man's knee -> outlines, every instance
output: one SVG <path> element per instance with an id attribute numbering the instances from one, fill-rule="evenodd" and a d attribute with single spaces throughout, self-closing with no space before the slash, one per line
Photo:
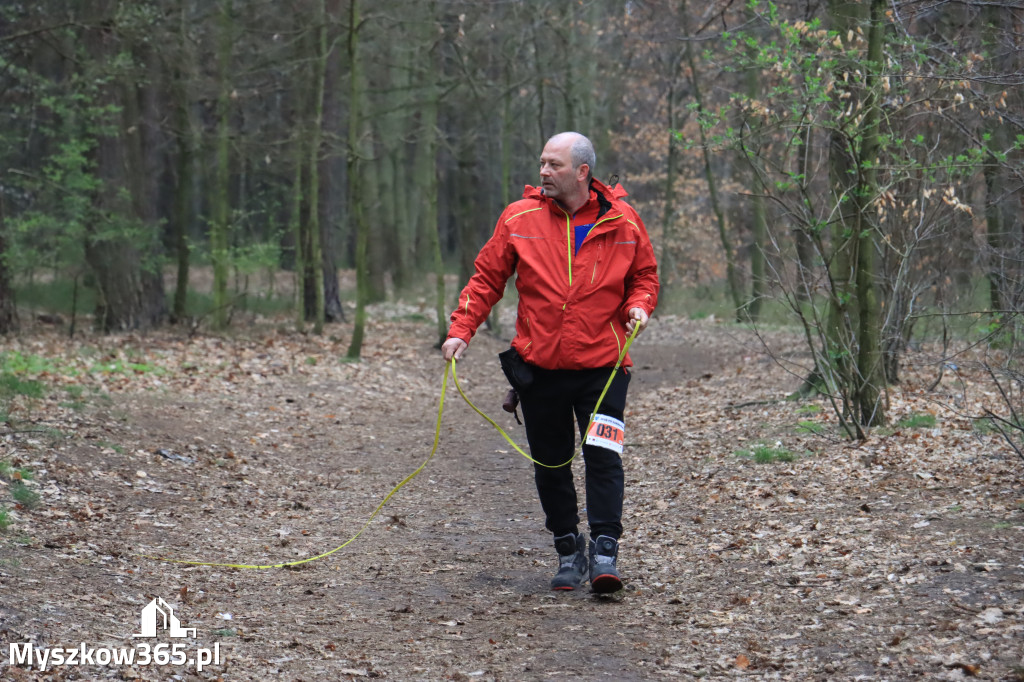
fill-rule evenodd
<path id="1" fill-rule="evenodd" d="M 589 445 L 584 448 L 584 458 L 587 469 L 593 472 L 615 472 L 622 471 L 622 463 L 621 456 L 613 450 L 604 447 Z"/>

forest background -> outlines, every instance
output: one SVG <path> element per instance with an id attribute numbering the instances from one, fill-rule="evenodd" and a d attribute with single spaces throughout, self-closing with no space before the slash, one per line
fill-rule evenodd
<path id="1" fill-rule="evenodd" d="M 902 353 L 914 343 L 938 342 L 937 371 L 956 370 L 957 348 L 986 349 L 980 363 L 1006 408 L 990 417 L 1011 443 L 1021 438 L 1020 312 L 1024 309 L 1024 71 L 1024 6 L 1019 2 L 836 0 L 788 2 L 586 1 L 470 1 L 248 0 L 85 0 L 5 3 L 0 14 L 0 333 L 14 333 L 41 314 L 74 330 L 85 319 L 104 334 L 171 324 L 219 332 L 259 314 L 287 315 L 298 328 L 320 334 L 329 321 L 352 322 L 347 357 L 361 355 L 368 303 L 410 296 L 443 337 L 454 294 L 445 273 L 464 283 L 501 207 L 536 179 L 536 158 L 547 136 L 562 130 L 582 130 L 597 146 L 599 178 L 622 181 L 645 220 L 659 255 L 664 311 L 721 315 L 754 325 L 795 323 L 809 350 L 805 390 L 827 394 L 847 435 L 857 438 L 886 420 L 886 385 L 899 381 Z"/>

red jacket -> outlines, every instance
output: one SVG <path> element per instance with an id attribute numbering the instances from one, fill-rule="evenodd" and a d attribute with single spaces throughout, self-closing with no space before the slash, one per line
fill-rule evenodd
<path id="1" fill-rule="evenodd" d="M 590 189 L 590 199 L 575 216 L 595 224 L 574 256 L 573 249 L 574 232 L 572 218 L 554 201 L 544 196 L 540 188 L 526 186 L 522 199 L 509 205 L 499 218 L 493 235 L 475 259 L 475 272 L 460 295 L 458 308 L 452 313 L 448 338 L 458 337 L 468 343 L 502 295 L 508 278 L 515 272 L 519 301 L 513 345 L 526 362 L 548 369 L 581 369 L 613 366 L 628 335 L 625 327 L 628 309 L 640 307 L 650 316 L 656 305 L 659 286 L 655 256 L 645 227 L 635 210 L 621 199 L 627 195 L 619 184 L 613 189 L 594 179 Z M 627 355 L 623 366 L 632 365 Z"/>

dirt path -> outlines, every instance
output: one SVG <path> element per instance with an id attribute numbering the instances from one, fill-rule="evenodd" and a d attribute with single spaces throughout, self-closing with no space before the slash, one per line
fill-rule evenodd
<path id="1" fill-rule="evenodd" d="M 788 679 L 1008 678 L 1023 661 L 1020 472 L 995 439 L 962 433 L 962 447 L 937 463 L 925 452 L 930 435 L 855 447 L 811 434 L 794 435 L 799 405 L 773 403 L 795 383 L 733 332 L 682 321 L 666 321 L 637 342 L 627 441 L 627 517 L 621 564 L 629 588 L 611 599 L 546 589 L 555 561 L 534 494 L 529 464 L 449 390 L 438 452 L 421 475 L 397 493 L 359 539 L 330 557 L 288 569 L 254 571 L 156 562 L 139 554 L 239 563 L 275 563 L 299 560 L 332 549 L 353 535 L 389 489 L 421 464 L 430 451 L 443 366 L 418 324 L 390 325 L 360 365 L 337 365 L 330 342 L 279 356 L 272 338 L 236 345 L 231 361 L 203 370 L 204 344 L 182 344 L 180 365 L 196 364 L 194 381 L 117 395 L 108 407 L 81 414 L 75 436 L 38 447 L 7 440 L 38 472 L 43 503 L 0 541 L 0 675 L 7 679 L 175 679 L 614 680 L 741 676 Z M 33 642 L 36 647 L 135 647 L 141 609 L 159 596 L 195 634 L 187 649 L 220 647 L 223 662 L 197 674 L 194 666 L 56 666 L 45 676 L 8 663 L 8 642 Z M 465 389 L 485 411 L 514 426 L 498 405 L 504 389 L 494 356 L 504 344 L 481 336 L 458 368 Z M 754 441 L 786 442 L 797 460 L 761 466 L 734 453 Z M 728 403 L 765 401 L 764 405 L 735 410 Z M 522 428 L 508 430 L 522 444 Z"/>

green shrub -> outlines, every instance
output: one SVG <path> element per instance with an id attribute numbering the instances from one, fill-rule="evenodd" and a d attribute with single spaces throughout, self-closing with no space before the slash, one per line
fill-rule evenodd
<path id="1" fill-rule="evenodd" d="M 19 480 L 32 480 L 33 475 L 31 470 L 23 467 L 19 468 L 12 465 L 6 461 L 0 460 L 0 476 L 12 481 Z"/>
<path id="2" fill-rule="evenodd" d="M 10 486 L 11 495 L 15 501 L 24 507 L 30 509 L 35 507 L 39 501 L 39 494 L 29 488 L 20 480 L 16 480 Z"/>
<path id="3" fill-rule="evenodd" d="M 935 426 L 937 421 L 935 415 L 925 414 L 913 414 L 897 422 L 896 426 L 899 428 L 931 428 Z"/>
<path id="4" fill-rule="evenodd" d="M 27 379 L 23 379 L 17 375 L 5 372 L 0 374 L 0 396 L 10 398 L 16 396 L 23 396 L 36 399 L 43 398 L 44 386 L 41 382 Z"/>
<path id="5" fill-rule="evenodd" d="M 818 422 L 806 421 L 800 421 L 797 426 L 796 430 L 802 433 L 806 433 L 814 435 L 820 435 L 826 431 L 826 427 Z"/>
<path id="6" fill-rule="evenodd" d="M 774 446 L 762 445 L 756 446 L 750 450 L 745 450 L 737 451 L 736 455 L 741 457 L 753 459 L 757 463 L 763 464 L 775 462 L 790 462 L 795 460 L 796 456 L 790 451 L 779 444 Z"/>
<path id="7" fill-rule="evenodd" d="M 73 293 L 74 285 L 73 280 L 65 279 L 53 279 L 48 281 L 34 281 L 23 284 L 17 288 L 17 297 L 18 303 L 34 310 L 39 309 L 53 313 L 68 315 L 72 313 L 72 302 L 77 294 L 76 313 L 80 314 L 95 309 L 96 293 L 94 289 L 80 282 L 76 294 Z"/>

